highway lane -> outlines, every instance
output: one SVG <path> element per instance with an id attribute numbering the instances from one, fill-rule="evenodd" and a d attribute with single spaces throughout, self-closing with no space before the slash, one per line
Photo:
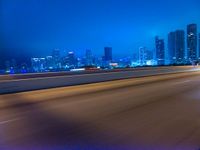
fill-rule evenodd
<path id="1" fill-rule="evenodd" d="M 198 150 L 200 146 L 200 73 L 198 72 L 185 73 L 157 76 L 106 82 L 93 84 L 43 90 L 13 94 L 4 95 L 0 95 L 0 149 L 4 150 L 27 149 L 69 149 L 117 149 L 121 150 L 146 149 L 158 150 L 163 149 L 169 150 L 173 149 L 188 150 Z"/>

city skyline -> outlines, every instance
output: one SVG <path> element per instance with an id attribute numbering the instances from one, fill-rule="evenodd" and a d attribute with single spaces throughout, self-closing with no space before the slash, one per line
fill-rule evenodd
<path id="1" fill-rule="evenodd" d="M 135 52 L 131 55 L 124 57 L 122 56 L 119 58 L 116 57 L 112 47 L 104 47 L 104 54 L 100 56 L 96 56 L 91 49 L 86 49 L 84 54 L 81 57 L 76 55 L 76 52 L 72 51 L 63 51 L 59 49 L 53 49 L 51 54 L 49 54 L 44 57 L 32 57 L 31 60 L 25 61 L 23 63 L 19 63 L 15 58 L 8 60 L 6 60 L 3 68 L 8 73 L 12 73 L 22 72 L 32 72 L 55 71 L 59 71 L 69 69 L 78 68 L 86 66 L 91 66 L 103 68 L 108 68 L 110 69 L 118 67 L 131 67 L 138 66 L 171 65 L 169 64 L 178 65 L 194 64 L 199 62 L 199 58 L 200 38 L 197 30 L 198 24 L 188 24 L 186 31 L 179 29 L 173 30 L 168 33 L 168 41 L 156 35 L 154 43 L 155 48 L 154 50 L 150 49 L 145 46 L 141 46 L 135 54 Z"/>

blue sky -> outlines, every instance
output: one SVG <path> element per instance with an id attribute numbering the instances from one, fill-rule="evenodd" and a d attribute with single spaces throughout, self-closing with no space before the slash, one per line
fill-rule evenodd
<path id="1" fill-rule="evenodd" d="M 115 56 L 121 56 L 132 55 L 134 51 L 137 51 L 140 46 L 146 46 L 150 49 L 154 49 L 154 36 L 158 35 L 164 38 L 167 37 L 168 32 L 178 29 L 186 29 L 186 25 L 190 23 L 196 23 L 200 26 L 200 0 L 126 0 L 0 0 L 0 52 L 15 57 L 24 55 L 24 56 L 44 56 L 50 54 L 53 48 L 57 48 L 76 51 L 79 55 L 85 53 L 85 49 L 91 49 L 96 55 L 103 55 L 103 46 L 112 46 Z"/>

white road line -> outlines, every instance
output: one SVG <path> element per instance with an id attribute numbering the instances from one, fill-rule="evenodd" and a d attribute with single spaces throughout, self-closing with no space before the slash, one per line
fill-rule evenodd
<path id="1" fill-rule="evenodd" d="M 14 118 L 16 119 L 12 119 L 3 121 L 0 122 L 0 125 L 2 125 L 12 122 L 19 120 L 21 118 Z"/>
<path id="2" fill-rule="evenodd" d="M 173 84 L 183 84 L 193 81 L 191 80 L 185 80 L 187 81 L 176 82 Z"/>

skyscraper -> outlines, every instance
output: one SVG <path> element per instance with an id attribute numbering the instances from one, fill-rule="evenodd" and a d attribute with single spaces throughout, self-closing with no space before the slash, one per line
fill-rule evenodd
<path id="1" fill-rule="evenodd" d="M 170 64 L 174 64 L 176 61 L 176 39 L 175 32 L 170 32 L 168 35 L 168 48 L 169 58 Z"/>
<path id="2" fill-rule="evenodd" d="M 185 36 L 184 30 L 177 30 L 174 32 L 170 32 L 168 35 L 168 42 L 169 58 L 171 64 L 177 63 L 175 64 L 182 64 L 184 63 L 185 51 L 185 40 L 184 36 Z"/>
<path id="3" fill-rule="evenodd" d="M 46 65 L 47 69 L 53 69 L 54 65 L 54 60 L 52 56 L 46 56 Z"/>
<path id="4" fill-rule="evenodd" d="M 185 51 L 185 34 L 184 30 L 177 30 L 175 33 L 175 40 L 176 38 L 175 42 L 176 58 L 176 63 L 178 64 L 182 64 L 184 63 Z"/>
<path id="5" fill-rule="evenodd" d="M 68 59 L 68 64 L 70 68 L 74 68 L 77 67 L 77 60 L 73 51 L 69 51 L 71 52 L 68 52 L 67 61 Z"/>
<path id="6" fill-rule="evenodd" d="M 157 35 L 155 38 L 156 53 L 157 64 L 160 65 L 165 65 L 165 50 L 164 39 L 160 39 Z"/>
<path id="7" fill-rule="evenodd" d="M 199 45 L 198 43 L 199 47 L 199 59 L 200 57 L 200 32 L 199 34 L 198 39 Z"/>
<path id="8" fill-rule="evenodd" d="M 146 65 L 146 63 L 147 57 L 146 59 L 147 55 L 147 51 L 146 47 L 140 47 L 139 50 L 139 63 L 141 66 Z"/>
<path id="9" fill-rule="evenodd" d="M 188 58 L 191 63 L 192 62 L 196 60 L 197 60 L 197 25 L 195 24 L 191 24 L 187 26 L 187 42 Z"/>
<path id="10" fill-rule="evenodd" d="M 141 66 L 146 65 L 147 65 L 147 61 L 149 61 L 153 59 L 153 52 L 149 50 L 145 47 L 140 47 L 139 50 L 139 63 Z"/>
<path id="11" fill-rule="evenodd" d="M 88 66 L 92 66 L 93 64 L 93 60 L 92 51 L 90 50 L 86 50 L 86 55 L 85 53 L 86 60 L 85 65 Z"/>
<path id="12" fill-rule="evenodd" d="M 43 72 L 45 70 L 46 66 L 46 62 L 45 58 L 31 58 L 31 62 L 32 68 L 34 72 Z"/>
<path id="13" fill-rule="evenodd" d="M 112 61 L 112 47 L 105 47 L 104 50 L 104 57 L 105 61 Z"/>
<path id="14" fill-rule="evenodd" d="M 60 63 L 61 65 L 60 54 L 60 50 L 58 49 L 54 49 L 52 52 L 53 61 L 54 63 L 53 68 L 56 69 L 60 69 L 60 65 L 61 67 Z"/>

